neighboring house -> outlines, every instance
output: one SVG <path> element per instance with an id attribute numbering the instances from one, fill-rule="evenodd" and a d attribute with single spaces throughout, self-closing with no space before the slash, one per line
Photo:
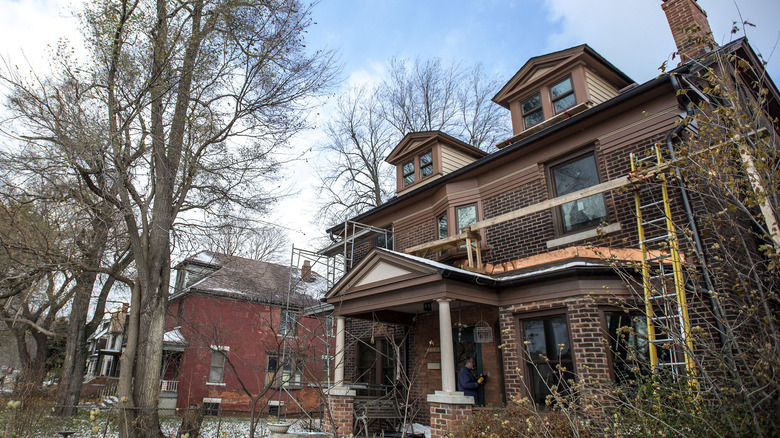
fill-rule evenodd
<path id="1" fill-rule="evenodd" d="M 339 225 L 327 231 L 340 242 L 333 245 L 332 254 L 348 246 L 352 268 L 328 293 L 327 302 L 333 305 L 337 331 L 335 384 L 330 398 L 339 435 L 352 433 L 352 407 L 355 383 L 399 383 L 393 360 L 376 360 L 388 347 L 375 340 L 383 337 L 371 329 L 371 343 L 352 343 L 339 328 L 345 326 L 353 338 L 378 323 L 407 339 L 401 359 L 409 375 L 414 375 L 410 390 L 420 405 L 418 420 L 431 424 L 434 437 L 440 437 L 471 412 L 471 399 L 455 391 L 455 376 L 466 357 L 477 356 L 477 372 L 490 375 L 478 402 L 497 407 L 511 396 L 527 397 L 542 405 L 551 386 L 570 375 L 557 372 L 557 365 L 574 372 L 582 381 L 611 382 L 645 370 L 627 369 L 619 331 L 630 326 L 639 334 L 647 332 L 646 318 L 635 318 L 625 310 L 645 305 L 614 270 L 611 261 L 637 262 L 642 261 L 633 192 L 629 190 L 632 152 L 641 153 L 676 140 L 680 120 L 686 116 L 687 93 L 702 95 L 696 83 L 680 78 L 697 70 L 699 63 L 685 62 L 672 73 L 638 85 L 586 44 L 530 59 L 493 98 L 496 103 L 510 110 L 515 135 L 498 145 L 498 151 L 488 155 L 440 131 L 407 134 L 386 160 L 397 167 L 397 197 L 347 222 L 366 225 L 374 234 Z M 694 0 L 667 0 L 664 5 L 683 60 L 700 59 L 704 46 L 690 47 L 676 27 L 695 25 L 708 32 L 706 16 Z M 744 38 L 717 49 L 724 55 L 736 54 L 761 69 L 761 63 Z M 712 314 L 707 297 L 691 297 L 691 316 Z M 669 203 L 675 218 L 690 217 L 676 192 Z M 769 79 L 768 91 L 773 97 L 770 112 L 776 118 L 779 93 Z M 648 350 L 647 338 L 629 340 L 641 355 Z M 659 360 L 674 368 L 685 368 L 667 352 Z M 376 229 L 386 229 L 393 239 L 377 238 Z M 392 240 L 392 250 L 379 248 Z"/>
<path id="2" fill-rule="evenodd" d="M 125 329 L 127 320 L 129 305 L 124 303 L 121 308 L 108 314 L 100 324 L 97 329 L 87 340 L 87 359 L 85 381 L 89 381 L 96 378 L 119 378 L 119 360 L 124 346 Z"/>
<path id="3" fill-rule="evenodd" d="M 185 408 L 192 404 L 203 404 L 209 413 L 237 411 L 245 413 L 250 411 L 250 396 L 262 394 L 258 408 L 265 413 L 308 411 L 318 410 L 321 404 L 320 385 L 326 378 L 329 357 L 324 333 L 330 330 L 328 316 L 310 316 L 303 309 L 319 304 L 327 289 L 326 281 L 305 263 L 301 269 L 205 251 L 186 259 L 177 266 L 175 289 L 169 299 L 169 313 L 167 317 L 161 407 Z"/>

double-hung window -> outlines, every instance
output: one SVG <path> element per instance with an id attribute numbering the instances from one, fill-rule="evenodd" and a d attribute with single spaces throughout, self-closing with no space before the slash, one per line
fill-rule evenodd
<path id="1" fill-rule="evenodd" d="M 402 168 L 403 178 L 403 186 L 407 186 L 415 182 L 415 170 L 414 161 L 411 161 L 404 164 Z"/>
<path id="2" fill-rule="evenodd" d="M 570 77 L 569 77 L 557 83 L 556 83 L 550 87 L 550 94 L 552 106 L 553 106 L 554 114 L 558 114 L 567 109 L 575 105 L 576 101 L 571 79 Z"/>
<path id="3" fill-rule="evenodd" d="M 279 333 L 283 336 L 294 336 L 296 331 L 297 317 L 296 312 L 285 309 L 281 309 L 280 320 L 280 329 Z"/>
<path id="4" fill-rule="evenodd" d="M 525 347 L 525 373 L 529 381 L 530 397 L 534 402 L 540 405 L 545 405 L 547 396 L 552 394 L 553 390 L 559 393 L 566 393 L 568 389 L 568 381 L 574 378 L 573 359 L 566 315 L 554 315 L 521 320 L 523 343 Z"/>
<path id="5" fill-rule="evenodd" d="M 433 174 L 433 160 L 432 151 L 429 151 L 419 156 L 420 170 L 421 179 Z"/>
<path id="6" fill-rule="evenodd" d="M 224 383 L 226 355 L 226 349 L 212 346 L 211 355 L 209 374 L 207 383 L 218 384 Z"/>
<path id="7" fill-rule="evenodd" d="M 551 168 L 552 180 L 554 188 L 554 195 L 558 197 L 584 189 L 600 183 L 595 157 L 593 153 L 588 153 Z M 566 233 L 589 227 L 594 227 L 607 220 L 606 209 L 602 193 L 565 203 L 558 208 L 558 218 L 561 225 L 561 232 Z"/>
<path id="8" fill-rule="evenodd" d="M 541 96 L 540 92 L 521 102 L 523 121 L 525 129 L 537 124 L 544 120 L 544 115 L 542 105 Z"/>

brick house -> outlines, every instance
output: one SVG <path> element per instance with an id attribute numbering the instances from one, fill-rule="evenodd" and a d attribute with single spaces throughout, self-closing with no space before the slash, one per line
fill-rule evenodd
<path id="1" fill-rule="evenodd" d="M 382 205 L 348 220 L 374 232 L 357 232 L 342 224 L 327 231 L 350 251 L 352 267 L 327 294 L 327 302 L 334 306 L 337 344 L 334 386 L 330 392 L 338 436 L 352 434 L 354 404 L 366 374 L 363 353 L 350 339 L 364 327 L 385 327 L 371 331 L 375 357 L 382 353 L 377 330 L 393 333 L 385 339 L 404 339 L 400 361 L 409 376 L 411 397 L 418 402 L 417 419 L 431 425 L 433 437 L 441 437 L 471 413 L 473 402 L 496 407 L 510 397 L 526 397 L 543 405 L 551 386 L 562 385 L 572 375 L 583 381 L 608 384 L 639 370 L 628 370 L 617 333 L 626 326 L 645 336 L 630 341 L 640 354 L 656 355 L 656 362 L 684 372 L 687 363 L 674 347 L 662 352 L 647 341 L 652 325 L 629 310 L 644 307 L 644 300 L 613 267 L 617 263 L 639 263 L 659 252 L 641 250 L 633 187 L 643 183 L 632 177 L 631 156 L 671 145 L 681 136 L 689 95 L 703 95 L 701 84 L 683 78 L 710 61 L 705 44 L 689 44 L 687 36 L 676 29 L 694 24 L 703 32 L 709 32 L 706 16 L 695 0 L 666 0 L 663 5 L 684 63 L 670 73 L 638 85 L 586 44 L 529 59 L 495 96 L 493 101 L 509 110 L 514 134 L 489 155 L 440 131 L 409 133 L 386 159 L 397 168 L 397 195 Z M 466 357 L 477 358 L 477 373 L 489 376 L 477 401 L 456 390 L 456 374 Z M 685 321 L 711 316 L 718 305 L 706 296 L 690 296 Z M 760 69 L 761 63 L 744 38 L 715 49 L 726 56 L 735 54 Z M 682 194 L 674 191 L 665 203 L 675 218 L 692 218 L 695 214 Z M 393 362 L 369 361 L 376 383 L 392 379 Z M 779 115 L 780 93 L 769 79 L 770 114 Z M 664 238 L 665 229 L 649 230 L 645 242 Z M 658 183 L 640 196 L 660 196 Z M 393 238 L 379 237 L 375 230 L 387 230 Z"/>
<path id="2" fill-rule="evenodd" d="M 246 413 L 250 412 L 250 399 L 246 391 L 255 396 L 260 393 L 260 411 L 266 413 L 312 411 L 320 410 L 319 383 L 325 380 L 328 366 L 327 343 L 323 337 L 328 317 L 306 314 L 303 310 L 319 303 L 326 289 L 326 282 L 305 263 L 302 269 L 238 257 L 204 251 L 186 259 L 177 266 L 175 289 L 169 299 L 164 348 L 164 372 L 161 395 L 161 408 L 185 408 L 192 404 L 203 404 L 207 412 Z"/>

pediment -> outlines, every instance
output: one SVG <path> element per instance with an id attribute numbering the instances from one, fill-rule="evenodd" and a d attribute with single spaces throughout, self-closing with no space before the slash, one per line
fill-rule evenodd
<path id="1" fill-rule="evenodd" d="M 412 271 L 389 263 L 385 261 L 380 261 L 367 272 L 354 286 L 357 287 L 377 282 L 389 282 L 395 279 L 412 274 Z"/>
<path id="2" fill-rule="evenodd" d="M 486 153 L 460 140 L 440 131 L 425 131 L 423 132 L 416 132 L 407 134 L 398 144 L 388 156 L 385 160 L 391 164 L 396 164 L 410 156 L 436 145 L 453 148 L 461 151 L 475 158 L 481 158 Z"/>
<path id="3" fill-rule="evenodd" d="M 431 276 L 437 273 L 436 267 L 428 265 L 423 262 L 416 261 L 407 256 L 402 256 L 391 251 L 375 249 L 335 285 L 327 295 L 327 299 L 337 296 L 345 297 L 355 293 L 370 293 L 371 289 L 385 288 L 389 285 L 407 283 Z"/>

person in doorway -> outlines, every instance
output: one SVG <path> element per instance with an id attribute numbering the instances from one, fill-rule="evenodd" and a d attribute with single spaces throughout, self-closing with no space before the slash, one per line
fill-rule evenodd
<path id="1" fill-rule="evenodd" d="M 474 370 L 476 366 L 476 361 L 474 357 L 469 357 L 461 369 L 458 376 L 457 383 L 457 387 L 458 391 L 462 391 L 465 395 L 473 397 L 476 404 L 478 401 L 478 388 L 484 381 L 484 377 L 477 378 L 474 374 Z"/>

